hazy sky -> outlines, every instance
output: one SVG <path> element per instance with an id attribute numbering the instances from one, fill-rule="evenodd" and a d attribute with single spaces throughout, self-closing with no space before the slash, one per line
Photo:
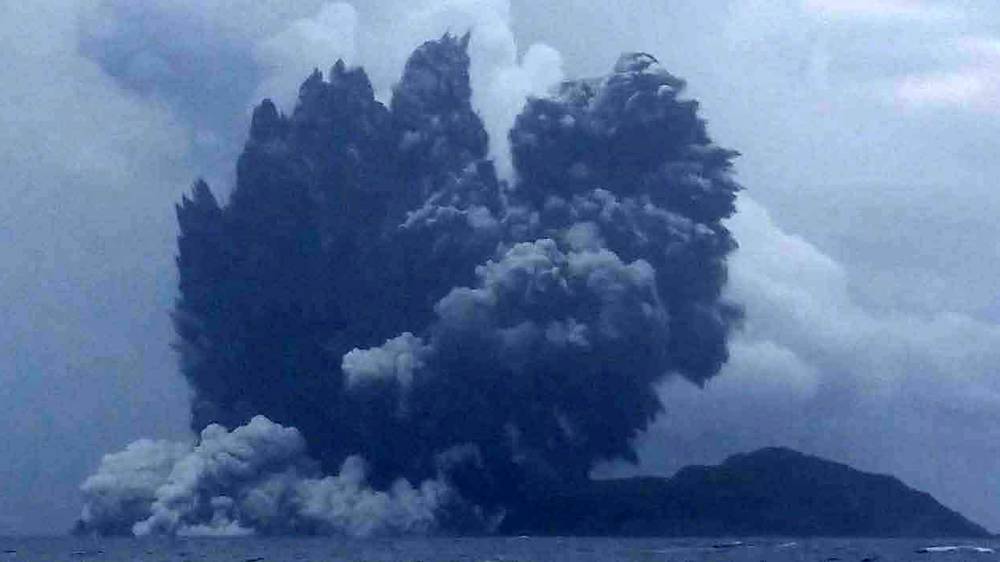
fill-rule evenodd
<path id="1" fill-rule="evenodd" d="M 426 37 L 471 26 L 502 35 L 509 22 L 520 53 L 535 53 L 519 67 L 513 50 L 484 49 L 485 65 L 514 68 L 526 92 L 560 74 L 558 59 L 533 43 L 544 43 L 560 53 L 565 76 L 603 74 L 623 50 L 647 50 L 689 83 L 717 142 L 743 152 L 736 169 L 747 190 L 731 226 L 742 246 L 732 260 L 730 294 L 747 306 L 748 323 L 732 343 L 733 360 L 704 391 L 676 381 L 662 389 L 669 410 L 642 441 L 643 472 L 668 474 L 687 462 L 717 462 L 729 454 L 766 445 L 787 445 L 875 471 L 892 473 L 993 529 L 1000 530 L 1000 301 L 996 280 L 1000 270 L 1000 158 L 1000 6 L 993 0 L 623 0 L 618 2 L 498 0 L 356 0 L 354 8 L 315 0 L 35 0 L 0 0 L 0 108 L 0 309 L 6 324 L 0 334 L 0 425 L 7 433 L 0 469 L 0 532 L 62 532 L 78 511 L 77 487 L 104 454 L 142 436 L 185 438 L 187 390 L 176 371 L 168 312 L 175 293 L 173 205 L 197 174 L 208 176 L 224 193 L 252 103 L 265 93 L 288 105 L 295 85 L 313 66 L 328 67 L 339 55 L 370 68 L 377 89 L 387 92 L 407 52 Z M 481 107 L 497 109 L 500 102 L 479 91 Z M 499 128 L 508 112 L 496 111 L 486 122 Z"/>

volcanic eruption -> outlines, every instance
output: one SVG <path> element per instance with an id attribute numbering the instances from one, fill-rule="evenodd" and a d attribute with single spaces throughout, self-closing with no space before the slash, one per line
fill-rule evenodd
<path id="1" fill-rule="evenodd" d="M 722 298 L 727 257 L 737 245 L 722 221 L 733 214 L 738 187 L 730 165 L 736 153 L 712 143 L 695 101 L 682 97 L 685 84 L 644 53 L 623 54 L 607 77 L 563 82 L 548 96 L 529 98 L 509 134 L 514 175 L 501 178 L 488 154 L 490 139 L 471 101 L 467 36 L 448 35 L 420 46 L 409 59 L 387 107 L 379 101 L 364 70 L 338 62 L 325 76 L 317 70 L 302 84 L 294 111 L 286 115 L 267 99 L 255 109 L 233 192 L 223 205 L 201 180 L 178 206 L 180 295 L 173 313 L 182 372 L 193 391 L 191 427 L 200 437 L 192 445 L 143 440 L 105 458 L 96 474 L 83 483 L 85 506 L 77 527 L 84 532 L 154 534 L 324 533 L 358 535 L 486 530 L 539 489 L 584 482 L 597 462 L 619 459 L 636 461 L 633 439 L 662 411 L 656 384 L 673 375 L 703 384 L 727 361 L 727 337 L 743 317 L 739 306 Z"/>

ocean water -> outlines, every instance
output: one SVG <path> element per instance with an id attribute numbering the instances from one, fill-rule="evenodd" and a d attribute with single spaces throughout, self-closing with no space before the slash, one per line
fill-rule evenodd
<path id="1" fill-rule="evenodd" d="M 828 539 L 629 539 L 590 538 L 490 538 L 349 540 L 322 538 L 134 540 L 127 539 L 33 538 L 0 538 L 0 562 L 126 562 L 143 561 L 182 562 L 186 561 L 239 562 L 408 562 L 412 561 L 429 562 L 630 561 L 653 562 L 784 562 L 815 561 L 820 562 L 971 561 L 1000 559 L 1000 541 Z"/>

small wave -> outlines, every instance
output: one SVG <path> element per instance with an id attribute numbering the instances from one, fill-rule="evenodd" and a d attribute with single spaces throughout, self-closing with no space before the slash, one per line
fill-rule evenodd
<path id="1" fill-rule="evenodd" d="M 744 542 L 740 541 L 735 541 L 731 542 L 720 543 L 714 544 L 712 548 L 717 549 L 729 549 L 742 547 L 747 546 Z"/>
<path id="2" fill-rule="evenodd" d="M 971 552 L 987 554 L 994 553 L 994 549 L 985 547 L 961 545 L 957 545 L 955 546 L 934 546 L 921 548 L 916 550 L 917 553 L 933 553 L 956 552 Z"/>

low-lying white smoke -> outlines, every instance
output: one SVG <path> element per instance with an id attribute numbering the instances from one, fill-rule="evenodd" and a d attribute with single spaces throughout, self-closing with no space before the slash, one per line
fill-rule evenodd
<path id="1" fill-rule="evenodd" d="M 106 455 L 97 473 L 87 479 L 81 487 L 86 504 L 80 521 L 91 529 L 112 533 L 130 532 L 139 535 L 236 536 L 258 533 L 314 533 L 357 537 L 429 533 L 436 528 L 438 511 L 458 498 L 442 480 L 429 480 L 416 487 L 400 478 L 387 491 L 375 491 L 367 485 L 367 466 L 357 455 L 347 458 L 338 475 L 321 477 L 316 463 L 307 456 L 305 442 L 296 429 L 283 427 L 259 415 L 248 424 L 231 431 L 215 424 L 204 429 L 197 445 L 144 440 L 129 445 L 123 452 Z"/>

